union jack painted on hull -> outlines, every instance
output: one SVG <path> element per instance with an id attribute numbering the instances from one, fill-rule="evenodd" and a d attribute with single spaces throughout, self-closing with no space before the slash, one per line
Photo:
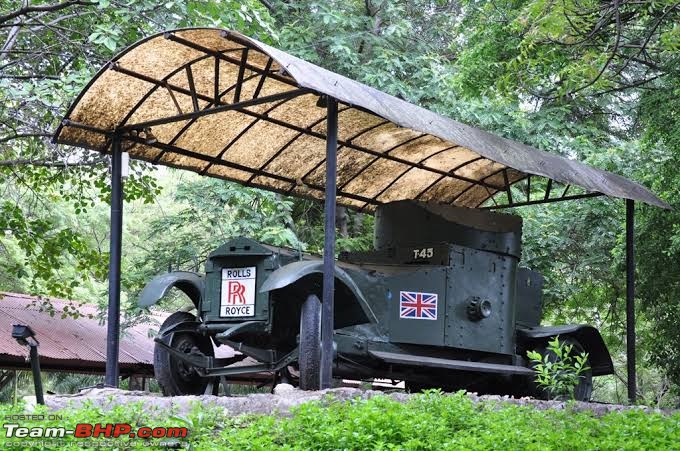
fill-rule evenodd
<path id="1" fill-rule="evenodd" d="M 438 294 L 414 292 L 400 291 L 400 318 L 411 319 L 416 319 L 437 320 L 437 308 Z"/>

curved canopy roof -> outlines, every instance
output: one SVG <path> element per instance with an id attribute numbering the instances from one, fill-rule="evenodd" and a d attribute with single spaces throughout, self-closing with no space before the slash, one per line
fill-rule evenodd
<path id="1" fill-rule="evenodd" d="M 395 200 L 414 199 L 475 208 L 484 206 L 499 192 L 505 193 L 511 206 L 557 200 L 550 194 L 553 181 L 565 186 L 558 199 L 603 195 L 636 200 L 665 208 L 669 207 L 644 187 L 623 177 L 518 143 L 449 119 L 312 64 L 240 34 L 216 29 L 184 29 L 153 36 L 134 44 L 101 69 L 71 107 L 55 135 L 56 142 L 107 152 L 114 132 L 121 134 L 131 157 L 296 196 L 320 199 L 324 197 L 326 117 L 323 95 L 338 99 L 338 202 L 357 209 L 372 209 L 375 205 Z M 513 199 L 509 186 L 522 180 L 525 185 L 526 199 Z M 530 182 L 533 175 L 545 177 L 547 181 Z M 544 193 L 531 196 L 539 185 Z"/>

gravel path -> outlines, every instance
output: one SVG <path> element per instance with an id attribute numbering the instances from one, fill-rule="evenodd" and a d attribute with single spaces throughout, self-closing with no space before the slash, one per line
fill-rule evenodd
<path id="1" fill-rule="evenodd" d="M 341 401 L 359 398 L 366 399 L 376 396 L 386 396 L 403 403 L 413 395 L 399 391 L 388 392 L 350 388 L 337 388 L 319 391 L 302 391 L 284 383 L 277 386 L 274 394 L 253 394 L 245 396 L 187 396 L 165 397 L 147 392 L 122 390 L 109 388 L 85 390 L 73 395 L 45 395 L 46 403 L 51 410 L 56 410 L 71 406 L 78 407 L 87 400 L 105 410 L 117 405 L 134 402 L 143 402 L 161 415 L 165 411 L 172 409 L 178 413 L 188 412 L 196 402 L 224 407 L 231 415 L 248 414 L 271 414 L 288 415 L 291 408 L 306 402 L 323 399 L 329 393 L 335 399 Z M 544 401 L 527 398 L 513 398 L 505 396 L 467 394 L 475 402 L 491 402 L 533 407 L 540 410 L 550 409 L 559 410 L 570 409 L 574 411 L 590 411 L 598 416 L 613 412 L 634 409 L 639 409 L 649 412 L 670 413 L 672 412 L 641 406 L 631 406 L 577 402 L 569 403 L 557 401 Z"/>

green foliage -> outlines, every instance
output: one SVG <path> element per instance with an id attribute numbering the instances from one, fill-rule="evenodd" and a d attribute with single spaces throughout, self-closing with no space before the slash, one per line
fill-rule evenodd
<path id="1" fill-rule="evenodd" d="M 142 251 L 130 255 L 128 286 L 140 288 L 151 277 L 167 269 L 169 264 L 176 269 L 185 269 L 199 271 L 208 254 L 221 244 L 235 237 L 244 236 L 260 240 L 269 244 L 297 248 L 304 248 L 292 229 L 292 201 L 272 192 L 249 189 L 230 182 L 187 175 L 176 186 L 170 200 L 173 204 L 173 209 L 164 211 L 160 216 L 155 213 L 139 215 L 141 222 L 133 225 L 134 231 L 130 236 L 133 245 Z"/>
<path id="2" fill-rule="evenodd" d="M 546 352 L 542 353 L 537 351 L 527 351 L 527 355 L 536 374 L 535 382 L 549 392 L 553 399 L 558 398 L 570 397 L 573 399 L 575 388 L 579 383 L 584 373 L 590 369 L 588 365 L 588 353 L 583 352 L 572 356 L 573 345 L 561 340 L 556 336 L 553 340 L 547 341 Z"/>
<path id="3" fill-rule="evenodd" d="M 294 450 L 365 449 L 385 450 L 414 449 L 452 450 L 463 449 L 533 449 L 537 450 L 620 449 L 674 449 L 680 441 L 680 414 L 666 415 L 632 410 L 620 413 L 611 413 L 598 418 L 588 413 L 577 413 L 567 409 L 563 411 L 544 410 L 493 403 L 474 404 L 463 392 L 447 396 L 435 391 L 411 397 L 407 402 L 400 403 L 379 395 L 367 400 L 335 401 L 331 398 L 302 405 L 295 409 L 291 417 L 246 415 L 234 416 L 222 408 L 196 403 L 188 414 L 181 415 L 172 411 L 162 411 L 152 406 L 136 403 L 110 408 L 87 405 L 80 409 L 66 409 L 56 412 L 65 419 L 57 421 L 21 422 L 26 426 L 58 426 L 73 427 L 78 423 L 131 423 L 133 427 L 148 426 L 173 426 L 189 428 L 188 445 L 194 449 L 209 450 L 244 450 L 285 449 Z M 135 449 L 149 446 L 146 440 L 121 437 L 98 440 L 127 449 Z M 65 439 L 68 449 L 80 449 L 83 442 L 71 437 Z M 1 416 L 20 411 L 4 404 L 0 409 Z M 43 413 L 46 409 L 38 407 L 36 413 Z"/>

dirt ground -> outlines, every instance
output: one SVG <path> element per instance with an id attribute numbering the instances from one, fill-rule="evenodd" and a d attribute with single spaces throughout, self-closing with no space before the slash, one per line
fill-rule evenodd
<path id="1" fill-rule="evenodd" d="M 161 415 L 169 409 L 180 414 L 191 410 L 195 402 L 220 406 L 228 410 L 231 415 L 250 414 L 269 414 L 288 415 L 291 408 L 309 401 L 326 399 L 331 395 L 333 399 L 341 401 L 358 398 L 366 399 L 376 396 L 386 396 L 403 403 L 413 395 L 400 391 L 387 392 L 354 388 L 337 388 L 319 391 L 301 391 L 287 384 L 279 384 L 273 394 L 253 394 L 242 396 L 187 396 L 167 397 L 147 392 L 106 388 L 100 389 L 88 389 L 73 395 L 45 395 L 46 404 L 52 411 L 71 406 L 77 408 L 87 401 L 105 410 L 117 405 L 142 401 L 152 411 L 156 411 Z M 669 413 L 658 409 L 641 406 L 628 406 L 607 404 L 576 402 L 544 401 L 527 398 L 513 398 L 505 396 L 467 394 L 475 402 L 494 402 L 503 404 L 528 405 L 540 410 L 551 409 L 559 410 L 568 409 L 575 411 L 590 411 L 599 416 L 611 412 L 633 409 L 641 409 L 648 412 Z"/>

